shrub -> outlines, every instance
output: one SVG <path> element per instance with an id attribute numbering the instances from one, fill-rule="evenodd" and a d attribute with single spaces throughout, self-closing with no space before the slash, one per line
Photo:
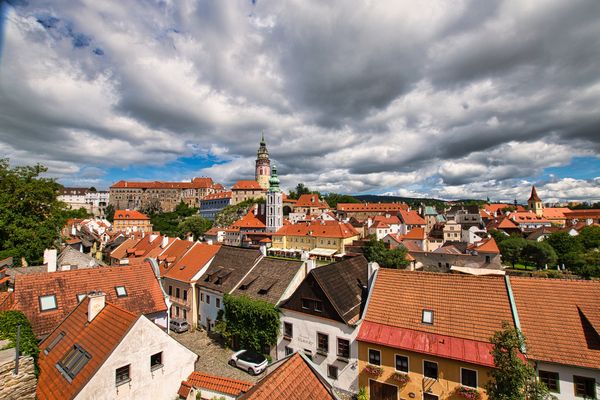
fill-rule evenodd
<path id="1" fill-rule="evenodd" d="M 22 312 L 13 310 L 0 312 L 0 339 L 8 340 L 13 348 L 16 343 L 17 326 L 21 325 L 21 332 L 19 345 L 21 354 L 32 356 L 37 369 L 37 361 L 39 353 L 39 349 L 37 340 L 34 334 L 30 323 L 26 317 Z"/>

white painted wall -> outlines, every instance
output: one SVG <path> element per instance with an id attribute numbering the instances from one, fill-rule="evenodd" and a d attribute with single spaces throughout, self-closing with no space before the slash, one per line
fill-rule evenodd
<path id="1" fill-rule="evenodd" d="M 576 397 L 574 389 L 573 378 L 574 375 L 583 377 L 594 378 L 596 382 L 596 397 L 600 396 L 600 370 L 587 369 L 563 365 L 538 362 L 537 365 L 537 370 L 540 370 L 559 373 L 559 387 L 560 393 L 550 393 L 553 395 L 559 400 L 582 400 L 584 397 Z"/>
<path id="2" fill-rule="evenodd" d="M 198 323 L 207 329 L 207 319 L 211 319 L 211 331 L 214 327 L 214 323 L 216 322 L 219 310 L 224 309 L 223 298 L 223 294 L 218 292 L 201 287 L 199 287 L 198 306 L 199 313 L 198 318 Z M 220 307 L 218 309 L 216 306 L 216 299 L 219 299 L 220 303 Z M 210 303 L 207 303 L 207 296 L 210 296 Z"/>
<path id="3" fill-rule="evenodd" d="M 110 400 L 115 399 L 160 399 L 171 400 L 175 398 L 182 380 L 186 380 L 189 375 L 193 370 L 197 355 L 180 344 L 145 317 L 141 316 L 108 358 L 86 385 L 77 395 L 76 399 Z M 116 387 L 115 382 L 115 369 L 130 364 L 130 375 L 131 381 Z M 150 371 L 150 356 L 161 351 L 163 367 Z"/>
<path id="4" fill-rule="evenodd" d="M 358 333 L 358 327 L 349 326 L 343 323 L 290 310 L 282 309 L 281 328 L 277 346 L 277 359 L 285 358 L 285 346 L 290 347 L 295 351 L 312 350 L 314 364 L 318 367 L 323 376 L 328 377 L 327 365 L 332 364 L 338 367 L 338 379 L 333 382 L 334 386 L 349 391 L 358 392 L 358 369 L 357 365 L 358 353 L 358 346 L 355 339 Z M 337 337 L 350 340 L 350 357 L 348 363 L 337 360 Z M 317 354 L 317 332 L 329 335 L 329 350 L 327 356 Z M 290 341 L 283 338 L 283 322 L 293 323 L 293 336 Z"/>

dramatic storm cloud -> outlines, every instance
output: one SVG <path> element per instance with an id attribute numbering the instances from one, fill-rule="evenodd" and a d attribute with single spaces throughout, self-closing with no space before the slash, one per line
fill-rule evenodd
<path id="1" fill-rule="evenodd" d="M 597 0 L 491 1 L 311 1 L 93 1 L 5 1 L 0 64 L 0 154 L 16 164 L 42 163 L 48 166 L 50 175 L 69 185 L 106 187 L 118 179 L 183 179 L 206 174 L 225 184 L 253 176 L 253 161 L 262 130 L 272 156 L 279 168 L 284 188 L 303 182 L 314 189 L 350 193 L 376 193 L 453 198 L 525 199 L 532 182 L 545 200 L 600 200 L 600 4 Z"/>

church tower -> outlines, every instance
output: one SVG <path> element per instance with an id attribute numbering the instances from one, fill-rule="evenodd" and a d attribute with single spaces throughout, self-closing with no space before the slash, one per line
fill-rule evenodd
<path id="1" fill-rule="evenodd" d="M 266 217 L 267 232 L 277 232 L 283 225 L 283 214 L 282 193 L 279 187 L 280 180 L 278 179 L 276 166 L 273 166 L 271 176 L 269 180 L 269 192 L 267 193 L 266 208 L 267 206 Z"/>
<path id="2" fill-rule="evenodd" d="M 528 208 L 533 211 L 534 211 L 537 216 L 543 216 L 543 205 L 542 201 L 537 194 L 535 186 L 532 186 L 532 189 L 530 197 L 528 200 Z"/>
<path id="3" fill-rule="evenodd" d="M 264 134 L 262 134 L 259 148 L 257 154 L 255 174 L 255 179 L 264 190 L 269 189 L 269 180 L 271 173 L 269 154 L 266 145 L 264 138 Z"/>

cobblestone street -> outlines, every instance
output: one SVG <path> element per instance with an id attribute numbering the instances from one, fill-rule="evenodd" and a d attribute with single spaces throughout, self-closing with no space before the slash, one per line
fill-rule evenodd
<path id="1" fill-rule="evenodd" d="M 255 382 L 264 375 L 255 376 L 251 375 L 240 369 L 228 365 L 228 361 L 233 352 L 232 350 L 222 347 L 219 342 L 208 337 L 207 332 L 195 330 L 190 332 L 178 333 L 171 332 L 171 336 L 188 348 L 200 356 L 195 364 L 195 370 L 207 373 L 250 382 Z"/>

